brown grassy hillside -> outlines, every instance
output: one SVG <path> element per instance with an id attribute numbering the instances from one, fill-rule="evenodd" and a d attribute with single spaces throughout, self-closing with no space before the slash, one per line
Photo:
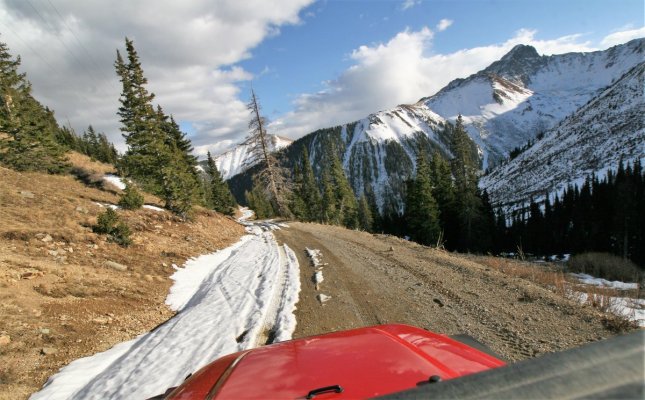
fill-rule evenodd
<path id="1" fill-rule="evenodd" d="M 119 216 L 132 228 L 133 245 L 127 248 L 108 242 L 104 236 L 93 233 L 91 227 L 104 208 L 95 203 L 117 203 L 120 191 L 110 185 L 103 185 L 99 177 L 112 170 L 111 166 L 94 162 L 78 154 L 70 154 L 75 175 L 54 176 L 36 173 L 20 173 L 0 167 L 0 398 L 24 398 L 41 387 L 49 376 L 74 359 L 105 350 L 119 342 L 133 338 L 168 319 L 173 314 L 163 303 L 171 283 L 172 264 L 181 265 L 187 258 L 225 247 L 238 240 L 245 230 L 233 220 L 205 209 L 197 209 L 193 222 L 184 222 L 169 213 L 143 209 L 135 211 L 118 211 Z M 160 206 L 161 202 L 153 196 L 146 195 L 146 203 Z M 111 267 L 107 261 L 127 266 L 125 271 Z"/>

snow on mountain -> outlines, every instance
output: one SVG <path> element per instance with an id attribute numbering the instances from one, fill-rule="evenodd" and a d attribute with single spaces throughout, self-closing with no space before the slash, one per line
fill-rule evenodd
<path id="1" fill-rule="evenodd" d="M 461 114 L 470 137 L 479 148 L 482 159 L 482 170 L 502 163 L 513 149 L 520 147 L 559 124 L 597 96 L 643 60 L 645 52 L 645 39 L 637 39 L 603 51 L 542 56 L 531 46 L 519 45 L 485 69 L 467 78 L 453 81 L 433 96 L 424 98 L 411 105 L 401 105 L 392 109 L 372 114 L 358 121 L 340 126 L 318 130 L 296 141 L 284 151 L 290 167 L 300 158 L 303 147 L 307 148 L 314 171 L 320 179 L 323 165 L 329 161 L 325 154 L 330 151 L 335 152 L 341 161 L 356 196 L 366 193 L 372 196 L 381 212 L 402 212 L 405 180 L 414 174 L 416 154 L 421 151 L 430 156 L 436 151 L 450 158 L 450 138 L 445 129 L 446 121 L 453 121 Z M 250 179 L 236 178 L 233 188 L 239 199 Z M 618 109 L 611 117 L 621 122 L 623 117 Z M 594 163 L 599 166 L 606 165 L 604 157 Z M 615 88 L 616 93 L 628 89 L 620 85 Z M 583 154 L 571 154 L 573 158 L 584 158 Z M 634 98 L 635 94 L 627 91 L 624 96 Z M 500 191 L 498 201 L 504 202 Z M 623 133 L 616 121 L 618 133 Z M 634 132 L 623 132 L 629 136 Z"/>
<path id="2" fill-rule="evenodd" d="M 483 152 L 483 169 L 497 165 L 516 147 L 521 147 L 538 134 L 550 129 L 601 92 L 606 87 L 643 60 L 645 39 L 637 39 L 607 50 L 587 53 L 572 53 L 548 56 L 540 56 L 532 46 L 518 45 L 502 58 L 485 69 L 465 79 L 459 79 L 452 82 L 436 94 L 420 101 L 442 117 L 452 121 L 461 113 L 469 134 Z"/>
<path id="3" fill-rule="evenodd" d="M 645 161 L 645 99 L 643 93 L 645 86 L 645 62 L 641 62 L 626 73 L 589 102 L 546 133 L 544 137 L 520 155 L 483 178 L 480 185 L 490 193 L 492 202 L 503 206 L 508 210 L 518 207 L 531 198 L 537 201 L 545 199 L 545 193 L 561 193 L 568 183 L 582 184 L 587 177 L 594 173 L 604 176 L 608 169 L 616 170 L 621 159 L 626 162 L 638 159 Z"/>
<path id="4" fill-rule="evenodd" d="M 249 147 L 246 143 L 241 143 L 233 149 L 215 157 L 213 157 L 217 167 L 223 178 L 226 180 L 237 174 L 241 173 L 254 164 L 248 164 L 248 159 L 250 158 Z M 293 142 L 291 139 L 286 138 L 275 135 L 269 135 L 270 139 L 270 151 L 276 151 L 289 145 Z"/>
<path id="5" fill-rule="evenodd" d="M 406 180 L 414 173 L 416 156 L 420 149 L 431 150 L 435 149 L 445 155 L 450 155 L 449 139 L 443 135 L 445 120 L 424 105 L 418 105 L 402 105 L 390 110 L 376 113 L 356 122 L 333 128 L 317 131 L 298 141 L 294 149 L 290 149 L 292 159 L 299 158 L 302 146 L 307 147 L 314 170 L 319 177 L 322 173 L 322 167 L 327 161 L 325 153 L 331 149 L 337 153 L 355 193 L 359 197 L 369 191 L 374 197 L 376 204 L 381 211 L 402 211 L 402 188 Z"/>

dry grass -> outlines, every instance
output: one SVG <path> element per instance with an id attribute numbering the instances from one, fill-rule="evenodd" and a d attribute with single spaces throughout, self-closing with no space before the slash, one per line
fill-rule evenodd
<path id="1" fill-rule="evenodd" d="M 608 314 L 606 321 L 615 332 L 623 332 L 634 327 L 634 323 L 626 316 L 617 315 L 620 306 L 618 298 L 631 298 L 638 299 L 640 290 L 623 290 L 580 284 L 577 280 L 570 278 L 560 269 L 547 265 L 543 266 L 495 257 L 483 257 L 480 262 L 490 268 L 510 276 L 528 280 L 547 288 L 562 297 L 586 304 Z"/>
<path id="2" fill-rule="evenodd" d="M 92 232 L 91 227 L 103 208 L 95 203 L 117 204 L 119 191 L 103 187 L 93 187 L 70 175 L 48 175 L 36 173 L 20 173 L 0 167 L 0 335 L 8 335 L 12 339 L 8 345 L 0 345 L 0 398 L 24 398 L 42 386 L 47 377 L 72 360 L 104 350 L 119 342 L 130 339 L 153 328 L 173 314 L 163 303 L 171 283 L 168 278 L 174 271 L 172 264 L 182 265 L 187 258 L 210 252 L 228 246 L 244 234 L 244 228 L 230 218 L 198 208 L 193 221 L 185 223 L 170 213 L 144 209 L 133 211 L 117 211 L 132 229 L 133 245 L 126 249 L 107 241 L 106 237 Z M 81 155 L 71 153 L 73 165 L 99 177 L 112 168 Z M 119 271 L 105 267 L 107 260 L 127 265 L 127 271 Z M 46 356 L 41 354 L 42 347 L 54 347 L 58 352 Z M 157 198 L 147 195 L 146 203 L 161 204 Z"/>

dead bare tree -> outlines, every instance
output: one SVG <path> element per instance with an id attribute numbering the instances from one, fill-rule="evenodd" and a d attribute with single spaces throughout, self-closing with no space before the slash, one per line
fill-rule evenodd
<path id="1" fill-rule="evenodd" d="M 287 205 L 287 201 L 289 186 L 285 174 L 271 150 L 270 143 L 270 138 L 266 131 L 266 119 L 260 114 L 260 105 L 253 89 L 251 91 L 251 99 L 247 106 L 251 113 L 251 119 L 249 123 L 249 134 L 245 142 L 249 147 L 250 156 L 245 163 L 246 166 L 260 165 L 259 171 L 254 175 L 254 183 L 262 185 L 264 193 L 276 212 L 281 216 L 288 217 L 291 213 Z"/>

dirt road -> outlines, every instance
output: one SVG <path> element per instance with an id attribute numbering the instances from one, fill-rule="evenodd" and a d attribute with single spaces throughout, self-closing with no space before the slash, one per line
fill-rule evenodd
<path id="1" fill-rule="evenodd" d="M 363 326 L 384 323 L 405 323 L 447 334 L 466 333 L 484 343 L 509 361 L 521 360 L 541 354 L 575 347 L 614 335 L 602 325 L 602 314 L 589 307 L 582 307 L 526 280 L 505 275 L 476 262 L 476 258 L 471 259 L 432 249 L 393 237 L 377 235 L 314 224 L 290 223 L 288 228 L 274 232 L 279 242 L 284 242 L 296 252 L 301 268 L 301 291 L 296 316 L 298 322 L 294 338 Z M 313 276 L 316 271 L 304 248 L 317 249 L 322 252 L 322 272 L 324 278 L 317 291 Z M 317 299 L 320 294 L 332 297 L 323 304 Z"/>

